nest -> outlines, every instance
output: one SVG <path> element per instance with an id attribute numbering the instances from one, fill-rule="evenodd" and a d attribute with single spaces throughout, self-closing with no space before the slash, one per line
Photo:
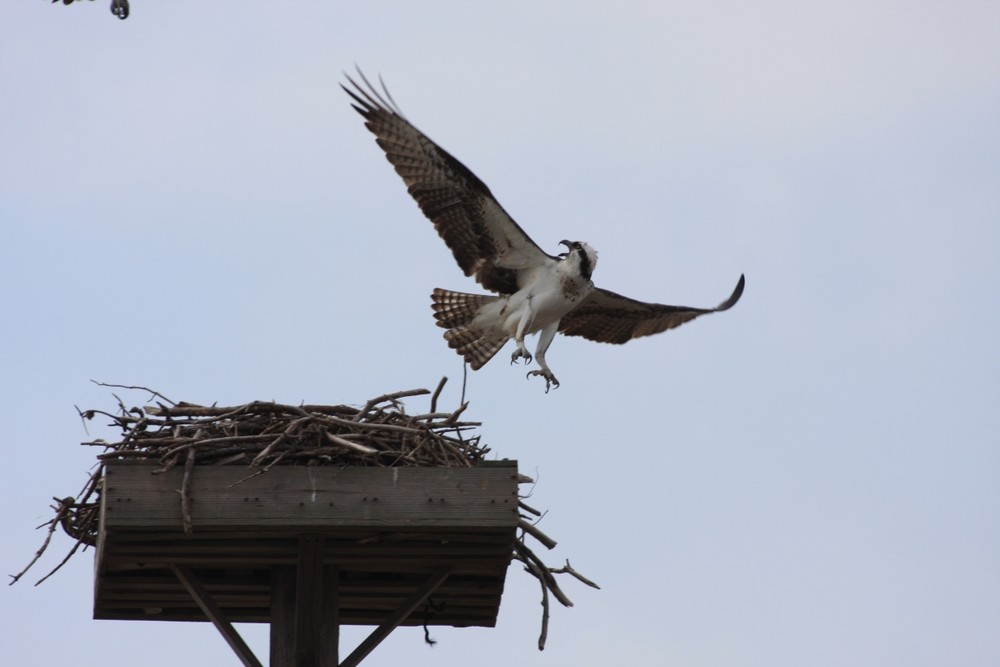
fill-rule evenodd
<path id="1" fill-rule="evenodd" d="M 326 466 L 412 466 L 471 467 L 485 461 L 489 450 L 472 431 L 481 423 L 461 420 L 468 403 L 451 412 L 437 412 L 437 401 L 445 382 L 444 377 L 432 394 L 428 413 L 408 415 L 400 399 L 432 393 L 425 389 L 394 392 L 371 399 L 362 406 L 289 405 L 260 401 L 230 407 L 206 406 L 174 401 L 142 386 L 100 385 L 149 392 L 153 405 L 129 408 L 119 397 L 117 413 L 98 410 L 79 411 L 81 418 L 88 421 L 104 415 L 121 433 L 120 441 L 91 440 L 81 444 L 103 448 L 97 465 L 77 497 L 54 498 L 55 516 L 47 523 L 48 535 L 30 563 L 9 582 L 16 583 L 44 554 L 58 525 L 76 542 L 61 562 L 36 583 L 40 583 L 60 569 L 78 549 L 97 544 L 100 485 L 105 462 L 113 460 L 156 460 L 159 474 L 179 465 L 184 466 L 186 482 L 194 465 L 248 465 L 248 475 L 262 474 L 275 465 Z M 539 530 L 530 519 L 543 514 L 525 503 L 519 499 L 521 536 L 516 540 L 512 557 L 524 563 L 524 569 L 539 580 L 542 592 L 543 616 L 539 649 L 545 648 L 550 594 L 565 606 L 573 606 L 555 581 L 554 574 L 567 573 L 594 588 L 599 588 L 567 564 L 560 568 L 549 568 L 524 542 L 529 535 L 551 550 L 557 543 Z M 189 508 L 182 507 L 186 532 L 191 530 Z M 531 483 L 532 479 L 522 476 L 521 483 Z"/>

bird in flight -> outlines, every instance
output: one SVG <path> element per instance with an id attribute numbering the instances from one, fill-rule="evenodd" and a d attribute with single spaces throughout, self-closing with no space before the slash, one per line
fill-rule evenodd
<path id="1" fill-rule="evenodd" d="M 465 293 L 435 288 L 431 296 L 434 315 L 448 342 L 475 371 L 482 367 L 512 338 L 517 344 L 510 361 L 533 361 L 523 339 L 530 334 L 539 333 L 534 359 L 539 369 L 528 371 L 528 377 L 539 376 L 546 381 L 546 391 L 559 384 L 544 357 L 556 333 L 616 344 L 669 330 L 705 314 L 726 311 L 740 299 L 746 283 L 742 274 L 732 294 L 715 308 L 695 308 L 642 302 L 593 286 L 592 277 L 598 254 L 586 242 L 562 240 L 566 251 L 553 256 L 543 251 L 497 202 L 486 185 L 476 175 L 407 120 L 380 79 L 381 92 L 358 70 L 361 84 L 345 74 L 349 86 L 341 84 L 371 132 L 422 211 L 451 250 L 462 271 L 495 295 Z"/>

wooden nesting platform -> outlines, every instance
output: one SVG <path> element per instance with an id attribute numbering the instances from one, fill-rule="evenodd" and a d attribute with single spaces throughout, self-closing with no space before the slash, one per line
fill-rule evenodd
<path id="1" fill-rule="evenodd" d="M 517 464 L 512 461 L 491 462 L 468 468 L 424 467 L 278 466 L 258 475 L 244 465 L 195 466 L 187 487 L 192 531 L 184 533 L 181 494 L 184 472 L 182 465 L 154 475 L 156 462 L 109 462 L 103 480 L 96 562 L 94 618 L 100 619 L 210 621 L 213 614 L 231 622 L 275 622 L 278 607 L 287 608 L 289 585 L 294 593 L 297 570 L 300 596 L 308 592 L 302 568 L 336 574 L 325 604 L 335 605 L 325 615 L 341 624 L 379 625 L 395 613 L 397 625 L 495 626 L 518 523 Z M 193 585 L 215 606 L 216 614 L 194 600 Z"/>

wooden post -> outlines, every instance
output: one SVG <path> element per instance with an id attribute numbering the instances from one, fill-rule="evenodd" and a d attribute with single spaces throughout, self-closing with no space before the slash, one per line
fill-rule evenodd
<path id="1" fill-rule="evenodd" d="M 270 667 L 295 667 L 295 632 L 294 627 L 295 605 L 295 570 L 293 566 L 280 565 L 272 567 L 270 588 L 271 594 L 270 644 Z"/>
<path id="2" fill-rule="evenodd" d="M 294 639 L 296 667 L 328 667 L 319 660 L 319 638 L 321 634 L 321 613 L 323 606 L 323 558 L 324 538 L 319 535 L 304 535 L 299 538 L 298 547 L 299 551 L 296 578 L 295 621 Z"/>
<path id="3" fill-rule="evenodd" d="M 339 605 L 338 592 L 339 574 L 336 566 L 323 566 L 324 539 L 317 535 L 304 535 L 299 538 L 298 566 L 277 566 L 272 569 L 271 594 L 271 667 L 337 667 L 339 654 Z"/>
<path id="4" fill-rule="evenodd" d="M 323 601 L 322 605 L 319 644 L 319 654 L 322 661 L 321 664 L 335 667 L 339 666 L 339 628 L 340 624 L 339 609 L 339 569 L 335 566 L 325 566 L 323 570 Z"/>

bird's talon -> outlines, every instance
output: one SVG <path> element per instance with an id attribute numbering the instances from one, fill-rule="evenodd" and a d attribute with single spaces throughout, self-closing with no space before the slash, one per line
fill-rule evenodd
<path id="1" fill-rule="evenodd" d="M 542 376 L 545 380 L 546 384 L 545 393 L 548 393 L 551 388 L 557 388 L 561 385 L 554 375 L 549 371 L 538 369 L 530 371 L 526 374 L 526 378 L 530 378 L 532 376 Z"/>
<path id="2" fill-rule="evenodd" d="M 525 351 L 521 351 L 520 349 L 516 349 L 511 356 L 511 365 L 515 364 L 519 359 L 524 358 L 526 364 L 530 364 L 533 359 L 532 355 Z"/>

